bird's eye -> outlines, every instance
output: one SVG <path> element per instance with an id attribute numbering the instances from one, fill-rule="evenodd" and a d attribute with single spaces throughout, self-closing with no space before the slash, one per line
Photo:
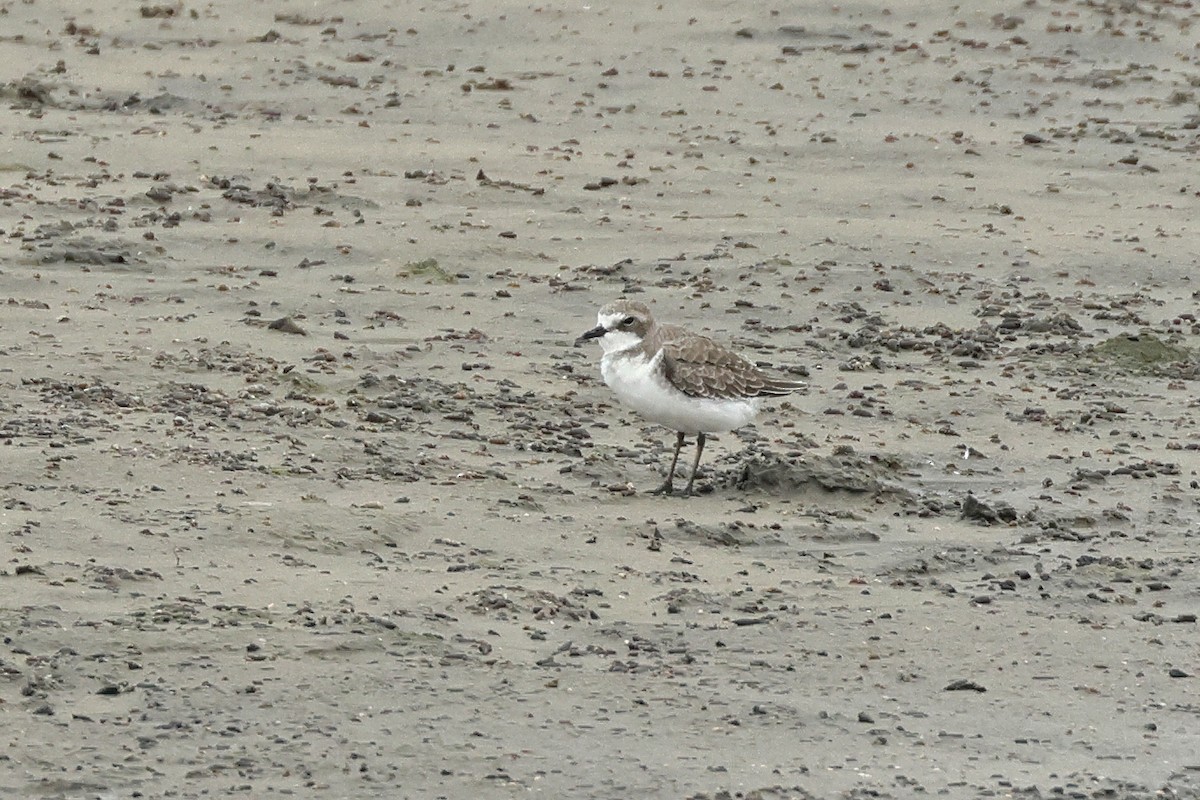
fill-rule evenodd
<path id="1" fill-rule="evenodd" d="M 635 318 L 632 316 L 628 316 L 620 323 L 624 326 L 632 326 L 635 322 Z"/>

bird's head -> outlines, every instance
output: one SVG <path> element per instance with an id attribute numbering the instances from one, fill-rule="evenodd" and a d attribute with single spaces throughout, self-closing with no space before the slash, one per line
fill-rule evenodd
<path id="1" fill-rule="evenodd" d="M 622 350 L 638 344 L 644 339 L 653 323 L 653 318 L 648 307 L 640 302 L 625 300 L 617 300 L 602 307 L 597 314 L 597 325 L 578 337 L 575 344 L 579 345 L 590 339 L 597 339 L 606 353 Z"/>

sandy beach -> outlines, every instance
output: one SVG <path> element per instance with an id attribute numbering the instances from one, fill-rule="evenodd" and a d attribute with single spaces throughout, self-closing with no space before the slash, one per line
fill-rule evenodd
<path id="1" fill-rule="evenodd" d="M 382 2 L 91 4 L 33 0 L 0 4 L 2 147 L 0 158 L 0 514 L 7 552 L 0 574 L 0 798 L 745 798 L 1200 798 L 1200 437 L 1197 212 L 1200 202 L 1200 11 L 1186 3 L 1017 1 L 980 10 L 949 3 L 782 5 L 713 2 L 588 5 Z M 602 305 L 621 296 L 644 301 L 658 318 L 702 331 L 808 390 L 767 404 L 753 425 L 710 439 L 693 498 L 651 496 L 668 466 L 675 435 L 623 409 L 598 375 L 599 348 L 574 346 Z"/>

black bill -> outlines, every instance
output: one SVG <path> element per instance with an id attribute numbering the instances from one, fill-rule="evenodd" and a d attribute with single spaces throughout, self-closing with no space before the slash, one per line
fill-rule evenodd
<path id="1" fill-rule="evenodd" d="M 598 325 L 582 334 L 575 340 L 574 344 L 577 346 L 588 340 L 598 338 L 604 336 L 608 331 L 602 326 Z"/>

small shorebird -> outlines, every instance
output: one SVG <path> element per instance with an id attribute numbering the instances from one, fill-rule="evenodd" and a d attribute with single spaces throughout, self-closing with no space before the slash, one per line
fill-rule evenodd
<path id="1" fill-rule="evenodd" d="M 678 458 L 687 434 L 697 435 L 696 455 L 685 493 L 690 496 L 707 434 L 743 427 L 756 415 L 761 398 L 783 396 L 803 387 L 804 383 L 774 377 L 712 339 L 677 326 L 657 323 L 648 307 L 640 302 L 621 299 L 605 305 L 598 313 L 596 326 L 581 335 L 575 343 L 597 338 L 604 352 L 600 364 L 603 379 L 622 402 L 650 421 L 678 432 L 673 458 L 665 482 L 651 493 L 671 495 Z"/>

